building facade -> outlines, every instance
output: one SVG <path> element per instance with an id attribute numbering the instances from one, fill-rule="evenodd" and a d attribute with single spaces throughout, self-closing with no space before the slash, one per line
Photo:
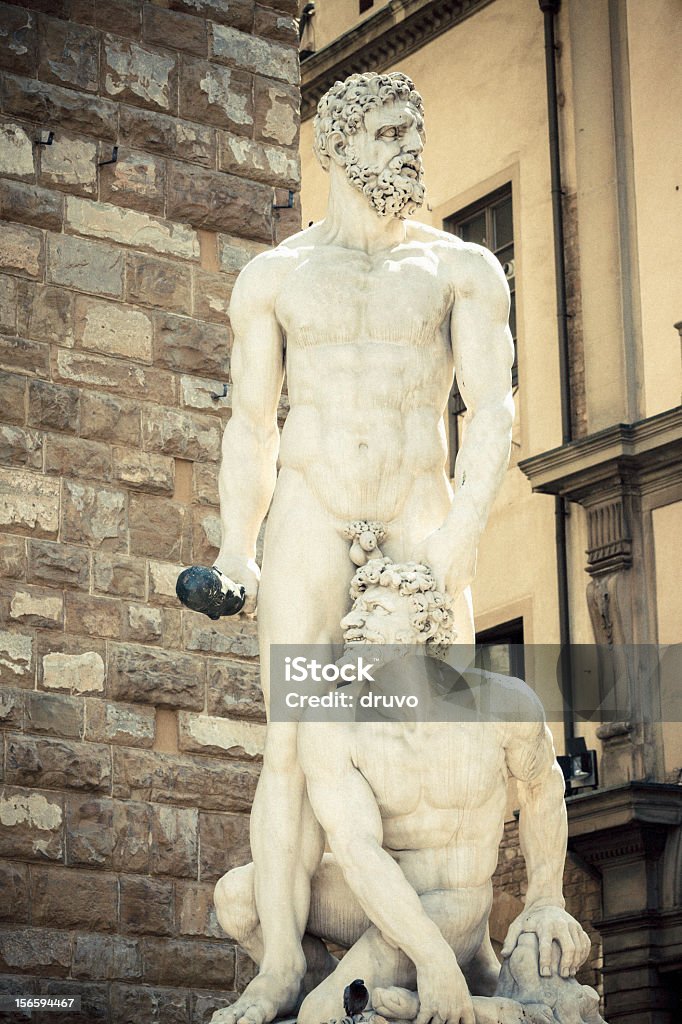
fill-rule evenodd
<path id="1" fill-rule="evenodd" d="M 515 420 L 511 463 L 481 545 L 474 597 L 477 633 L 499 665 L 512 657 L 510 643 L 523 642 L 526 674 L 544 701 L 560 755 L 596 751 L 597 784 L 568 798 L 571 848 L 565 886 L 569 906 L 590 930 L 596 943 L 586 979 L 601 984 L 609 1022 L 670 1024 L 679 1018 L 682 959 L 682 739 L 679 658 L 672 646 L 682 639 L 678 548 L 682 524 L 680 369 L 682 179 L 677 115 L 682 99 L 682 85 L 676 64 L 682 26 L 676 0 L 566 0 L 562 3 L 526 0 L 320 0 L 304 9 L 302 48 L 302 223 L 324 217 L 327 182 L 312 153 L 312 119 L 317 101 L 329 85 L 353 72 L 399 69 L 412 77 L 425 102 L 427 203 L 417 218 L 493 249 L 502 263 L 513 294 Z M 493 938 L 499 942 L 524 890 L 511 793 L 508 828 L 498 870 Z M 452 467 L 464 425 L 463 404 L 455 388 L 448 413 Z M 599 694 L 586 715 L 580 690 L 588 676 Z"/>
<path id="2" fill-rule="evenodd" d="M 30 0 L 0 5 L 0 739 L 0 994 L 82 997 L 82 1013 L 60 1012 L 59 1020 L 116 1024 L 203 1024 L 249 980 L 254 965 L 225 938 L 211 909 L 214 882 L 228 868 L 249 860 L 248 815 L 259 769 L 264 716 L 259 688 L 255 623 L 230 620 L 212 627 L 203 616 L 179 608 L 174 581 L 184 565 L 213 560 L 219 536 L 217 472 L 222 427 L 230 413 L 228 300 L 237 272 L 250 257 L 299 227 L 299 214 L 288 199 L 298 188 L 299 70 L 292 0 L 163 0 Z M 35 1011 L 0 1018 L 39 1021 L 55 1018 Z"/>

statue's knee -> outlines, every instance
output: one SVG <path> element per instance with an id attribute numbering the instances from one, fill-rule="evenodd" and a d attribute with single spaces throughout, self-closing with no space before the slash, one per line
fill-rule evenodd
<path id="1" fill-rule="evenodd" d="M 214 892 L 214 903 L 218 920 L 226 934 L 240 943 L 245 941 L 257 925 L 257 919 L 253 889 L 253 869 L 251 864 L 229 871 L 217 881 Z"/>

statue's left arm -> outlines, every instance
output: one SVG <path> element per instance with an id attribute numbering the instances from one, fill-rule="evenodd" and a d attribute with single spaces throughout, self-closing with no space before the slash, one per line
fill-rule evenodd
<path id="1" fill-rule="evenodd" d="M 496 494 L 502 482 L 509 460 L 514 409 L 511 387 L 511 368 L 513 360 L 513 344 L 508 324 L 509 310 L 509 290 L 500 263 L 487 249 L 472 246 L 453 252 L 455 295 L 450 324 L 451 341 L 457 383 L 466 407 L 464 436 L 456 459 L 454 499 L 445 523 L 425 540 L 415 556 L 433 568 L 439 583 L 454 598 L 473 581 L 478 545 Z"/>
<path id="2" fill-rule="evenodd" d="M 535 932 L 538 937 L 540 974 L 545 976 L 551 975 L 552 942 L 556 941 L 561 949 L 559 972 L 564 977 L 573 976 L 588 956 L 590 948 L 590 940 L 578 922 L 565 911 L 562 883 L 567 844 L 567 817 L 564 799 L 564 778 L 555 756 L 551 734 L 546 724 L 538 701 L 532 697 L 533 710 L 528 717 L 535 720 L 510 723 L 506 752 L 507 765 L 512 776 L 517 780 L 520 811 L 519 836 L 528 876 L 528 887 L 524 912 L 512 923 L 502 951 L 503 956 L 510 956 L 522 932 Z"/>

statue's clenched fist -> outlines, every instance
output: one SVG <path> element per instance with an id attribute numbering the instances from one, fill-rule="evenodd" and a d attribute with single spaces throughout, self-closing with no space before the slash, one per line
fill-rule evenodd
<path id="1" fill-rule="evenodd" d="M 591 944 L 590 939 L 577 921 L 563 909 L 554 905 L 546 905 L 538 907 L 529 907 L 512 922 L 501 952 L 504 958 L 510 957 L 522 933 L 535 933 L 538 939 L 540 976 L 548 978 L 551 974 L 552 952 L 552 943 L 556 941 L 560 948 L 559 973 L 565 978 L 574 976 L 589 955 Z"/>

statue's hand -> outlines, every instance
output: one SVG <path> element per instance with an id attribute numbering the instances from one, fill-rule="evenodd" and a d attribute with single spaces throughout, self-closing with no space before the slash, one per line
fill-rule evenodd
<path id="1" fill-rule="evenodd" d="M 452 960 L 445 963 L 435 962 L 417 967 L 417 988 L 420 1006 L 419 1013 L 416 1019 L 416 1024 L 428 1024 L 432 1020 L 437 1024 L 475 1024 L 475 1015 L 472 1000 L 463 974 L 457 963 L 453 953 Z"/>
<path id="2" fill-rule="evenodd" d="M 501 953 L 504 958 L 510 957 L 522 932 L 531 932 L 537 934 L 539 953 L 539 974 L 544 977 L 551 976 L 552 943 L 556 941 L 560 948 L 559 971 L 562 977 L 574 976 L 589 954 L 591 946 L 591 941 L 579 923 L 561 907 L 551 906 L 529 907 L 512 922 Z"/>
<path id="3" fill-rule="evenodd" d="M 473 580 L 475 574 L 477 549 L 476 539 L 467 530 L 456 534 L 448 527 L 441 527 L 426 537 L 417 548 L 414 554 L 414 560 L 430 567 L 435 575 L 439 590 L 445 590 L 454 601 Z"/>
<path id="4" fill-rule="evenodd" d="M 219 555 L 214 564 L 218 569 L 237 584 L 241 584 L 245 588 L 246 598 L 243 612 L 247 614 L 254 614 L 256 607 L 256 602 L 260 577 L 260 570 L 255 560 L 246 558 L 242 556 Z"/>

